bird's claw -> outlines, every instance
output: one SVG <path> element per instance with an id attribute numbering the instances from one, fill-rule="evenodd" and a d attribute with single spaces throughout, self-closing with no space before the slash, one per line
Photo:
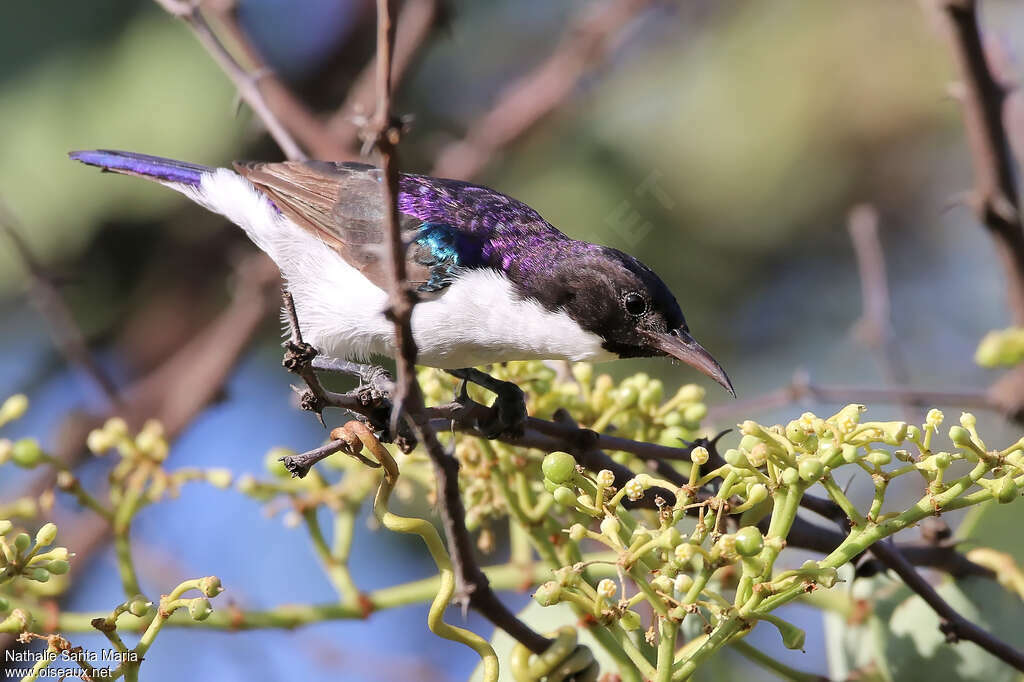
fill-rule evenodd
<path id="1" fill-rule="evenodd" d="M 524 434 L 527 417 L 526 398 L 524 392 L 517 385 L 510 383 L 506 383 L 501 387 L 493 404 L 490 418 L 478 420 L 478 428 L 487 439 L 508 438 L 519 438 Z"/>
<path id="2" fill-rule="evenodd" d="M 289 340 L 284 343 L 285 351 L 282 364 L 289 372 L 298 372 L 301 368 L 310 364 L 314 358 L 318 356 L 318 352 L 311 344 Z"/>

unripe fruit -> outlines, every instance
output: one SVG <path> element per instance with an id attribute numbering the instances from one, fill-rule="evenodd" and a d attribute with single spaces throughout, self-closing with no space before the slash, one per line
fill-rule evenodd
<path id="1" fill-rule="evenodd" d="M 151 608 L 151 604 L 141 597 L 137 597 L 130 602 L 128 606 L 128 611 L 134 616 L 141 618 L 147 616 Z"/>
<path id="2" fill-rule="evenodd" d="M 821 479 L 824 474 L 824 466 L 820 460 L 816 458 L 810 457 L 800 460 L 798 467 L 798 473 L 800 478 L 807 482 L 815 482 Z"/>
<path id="3" fill-rule="evenodd" d="M 735 545 L 736 551 L 740 556 L 747 557 L 751 557 L 760 553 L 764 546 L 764 540 L 762 534 L 756 527 L 751 526 L 747 526 L 738 530 L 735 536 Z"/>
<path id="4" fill-rule="evenodd" d="M 35 467 L 42 461 L 43 453 L 38 442 L 32 438 L 23 438 L 14 443 L 11 452 L 11 458 L 14 463 L 19 466 L 26 469 Z"/>
<path id="5" fill-rule="evenodd" d="M 794 485 L 798 482 L 800 478 L 798 470 L 792 467 L 788 467 L 782 471 L 781 478 L 782 481 L 785 485 L 790 486 Z"/>
<path id="6" fill-rule="evenodd" d="M 549 581 L 538 587 L 533 596 L 534 600 L 542 606 L 551 606 L 559 602 L 562 588 L 558 582 L 553 581 Z"/>
<path id="7" fill-rule="evenodd" d="M 890 452 L 883 450 L 873 450 L 866 455 L 865 459 L 873 465 L 879 467 L 884 466 L 890 463 L 892 459 L 892 456 Z"/>
<path id="8" fill-rule="evenodd" d="M 556 483 L 564 483 L 570 480 L 575 471 L 576 461 L 570 454 L 563 452 L 552 452 L 545 456 L 542 462 L 542 471 L 546 479 Z"/>
<path id="9" fill-rule="evenodd" d="M 199 597 L 191 600 L 188 609 L 190 617 L 196 621 L 202 621 L 207 619 L 212 613 L 212 607 L 208 599 L 204 597 Z"/>
<path id="10" fill-rule="evenodd" d="M 559 504 L 567 508 L 575 508 L 577 501 L 577 496 L 570 488 L 563 486 L 558 486 L 553 493 L 554 500 Z"/>
<path id="11" fill-rule="evenodd" d="M 1000 479 L 994 488 L 994 496 L 997 501 L 1004 504 L 1014 501 L 1019 494 L 1018 487 L 1012 476 L 1008 474 Z"/>

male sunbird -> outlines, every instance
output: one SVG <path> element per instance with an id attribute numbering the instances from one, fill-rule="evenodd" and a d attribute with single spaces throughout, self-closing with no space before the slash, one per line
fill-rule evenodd
<path id="1" fill-rule="evenodd" d="M 723 368 L 691 335 L 677 301 L 663 281 L 639 260 L 618 250 L 567 237 L 526 204 L 487 187 L 415 174 L 402 174 L 398 202 L 410 283 L 421 296 L 411 319 L 420 364 L 444 369 L 498 393 L 496 424 L 488 425 L 492 435 L 519 428 L 525 413 L 520 389 L 468 368 L 491 363 L 535 359 L 594 361 L 634 357 L 671 356 L 697 369 L 736 395 Z M 393 324 L 382 314 L 388 304 L 383 253 L 385 223 L 380 170 L 367 164 L 322 162 L 234 163 L 233 169 L 209 167 L 131 152 L 95 150 L 71 152 L 71 158 L 107 171 L 143 177 L 179 191 L 206 208 L 235 222 L 278 266 L 292 294 L 305 341 L 327 358 L 362 361 L 395 353 Z"/>

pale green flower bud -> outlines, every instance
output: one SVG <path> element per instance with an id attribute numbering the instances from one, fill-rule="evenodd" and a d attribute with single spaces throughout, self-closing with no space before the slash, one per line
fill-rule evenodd
<path id="1" fill-rule="evenodd" d="M 617 585 L 613 580 L 605 578 L 598 583 L 596 590 L 598 595 L 606 599 L 612 599 L 615 595 L 617 591 Z"/>
<path id="2" fill-rule="evenodd" d="M 35 538 L 35 542 L 37 546 L 44 547 L 53 543 L 56 538 L 58 530 L 56 525 L 52 523 L 45 523 L 38 531 Z"/>
<path id="3" fill-rule="evenodd" d="M 45 569 L 50 573 L 54 575 L 62 575 L 67 573 L 70 567 L 68 561 L 51 561 L 46 564 Z"/>
<path id="4" fill-rule="evenodd" d="M 889 464 L 892 459 L 891 453 L 885 450 L 872 450 L 865 456 L 865 460 L 877 467 L 881 467 Z"/>
<path id="5" fill-rule="evenodd" d="M 691 449 L 690 458 L 693 463 L 701 466 L 707 463 L 709 456 L 708 450 L 702 446 L 698 446 Z"/>
<path id="6" fill-rule="evenodd" d="M 2 425 L 21 418 L 26 412 L 29 406 L 29 399 L 23 394 L 15 394 L 6 399 L 0 407 L 0 425 Z"/>
<path id="7" fill-rule="evenodd" d="M 600 522 L 600 530 L 602 534 L 609 538 L 617 538 L 620 527 L 620 522 L 613 516 L 607 516 Z"/>
<path id="8" fill-rule="evenodd" d="M 596 476 L 597 483 L 602 486 L 607 487 L 613 486 L 615 481 L 615 477 L 613 472 L 606 469 L 601 469 Z"/>
<path id="9" fill-rule="evenodd" d="M 560 600 L 562 587 L 558 582 L 552 581 L 548 581 L 537 588 L 533 596 L 534 600 L 542 606 L 551 606 L 557 604 Z"/>
<path id="10" fill-rule="evenodd" d="M 586 538 L 586 528 L 582 524 L 576 523 L 571 526 L 568 533 L 571 540 L 579 542 Z"/>
<path id="11" fill-rule="evenodd" d="M 131 615 L 142 618 L 148 615 L 152 606 L 152 602 L 147 601 L 144 597 L 138 596 L 128 603 L 128 610 Z"/>
<path id="12" fill-rule="evenodd" d="M 26 533 L 22 532 L 17 534 L 14 539 L 14 549 L 20 554 L 25 552 L 31 546 L 31 537 Z"/>
<path id="13" fill-rule="evenodd" d="M 219 577 L 215 576 L 208 576 L 201 579 L 198 586 L 199 590 L 204 596 L 212 598 L 220 594 L 223 590 Z"/>
<path id="14" fill-rule="evenodd" d="M 674 578 L 673 588 L 676 593 L 685 595 L 691 588 L 693 584 L 693 578 L 689 575 L 684 573 L 680 573 Z"/>
<path id="15" fill-rule="evenodd" d="M 634 631 L 640 627 L 641 623 L 640 615 L 628 609 L 621 614 L 619 622 L 623 629 L 627 631 Z"/>

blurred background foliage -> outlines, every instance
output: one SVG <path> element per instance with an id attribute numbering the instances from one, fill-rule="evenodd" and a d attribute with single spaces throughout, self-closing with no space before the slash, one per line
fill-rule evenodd
<path id="1" fill-rule="evenodd" d="M 695 1 L 656 3 L 623 29 L 607 62 L 589 72 L 558 110 L 489 165 L 481 181 L 528 202 L 569 235 L 616 246 L 643 258 L 672 285 L 695 333 L 727 367 L 742 398 L 786 384 L 798 366 L 823 383 L 885 384 L 874 357 L 849 334 L 860 313 L 859 284 L 845 219 L 852 204 L 869 201 L 879 212 L 892 293 L 893 323 L 914 385 L 935 388 L 984 387 L 996 375 L 969 362 L 978 338 L 1007 322 L 1001 276 L 991 247 L 968 209 L 947 206 L 972 180 L 958 108 L 946 92 L 953 73 L 948 50 L 917 2 Z M 66 159 L 68 150 L 98 147 L 129 149 L 216 165 L 238 158 L 281 158 L 246 108 L 236 114 L 234 89 L 184 27 L 147 0 L 39 1 L 5 4 L 0 13 L 0 196 L 19 219 L 23 238 L 56 281 L 97 354 L 122 383 L 158 365 L 224 305 L 239 255 L 251 251 L 239 231 L 158 186 L 88 171 Z M 454 1 L 399 88 L 400 110 L 413 114 L 412 131 L 403 146 L 403 169 L 422 172 L 490 106 L 507 83 L 542 63 L 586 0 Z M 345 670 L 345 679 L 465 679 L 473 655 L 426 633 L 419 610 L 375 614 L 368 623 L 325 624 L 294 633 L 203 634 L 171 631 L 151 654 L 146 679 L 319 677 Z M 240 602 L 252 606 L 331 596 L 304 538 L 244 499 L 196 488 L 140 518 L 140 566 L 153 594 L 187 576 L 216 573 Z M 373 49 L 373 6 L 365 0 L 239 0 L 239 19 L 275 72 L 325 115 L 336 109 Z M 278 367 L 279 330 L 271 314 L 216 403 L 189 426 L 173 449 L 176 462 L 257 471 L 269 446 L 312 447 L 324 436 L 310 418 L 292 409 L 289 379 Z M 45 324 L 26 304 L 24 266 L 6 243 L 0 254 L 0 393 L 29 392 L 37 409 L 18 429 L 54 435 L 68 409 L 97 409 L 102 397 L 54 349 Z M 431 573 L 431 566 L 413 542 L 363 531 L 356 541 L 355 577 L 366 589 Z M 80 574 L 68 607 L 105 608 L 118 587 L 102 551 Z M 1010 53 L 1024 49 L 1024 7 L 1012 0 L 986 0 L 985 24 Z M 986 543 L 1024 555 L 1014 519 L 979 513 L 971 525 Z M 620 376 L 643 368 L 674 386 L 694 378 L 685 368 L 637 360 L 608 368 Z M 803 669 L 827 670 L 820 630 L 810 626 Z M 1018 431 L 994 415 L 980 415 L 984 430 L 1009 443 Z M 747 416 L 767 422 L 792 418 L 802 409 L 795 407 Z M 14 496 L 26 479 L 0 481 L 0 495 Z M 821 615 L 800 606 L 805 624 Z"/>

